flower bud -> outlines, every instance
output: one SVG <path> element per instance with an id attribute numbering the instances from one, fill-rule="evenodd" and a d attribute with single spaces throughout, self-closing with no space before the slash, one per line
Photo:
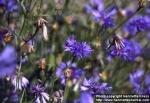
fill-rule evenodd
<path id="1" fill-rule="evenodd" d="M 42 27 L 44 26 L 42 25 L 47 23 L 47 21 L 41 17 L 40 17 L 37 19 L 36 26 L 40 28 Z"/>

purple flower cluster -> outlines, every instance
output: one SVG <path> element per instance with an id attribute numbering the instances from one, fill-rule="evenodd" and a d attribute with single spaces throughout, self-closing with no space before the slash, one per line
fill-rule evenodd
<path id="1" fill-rule="evenodd" d="M 37 85 L 33 85 L 31 89 L 32 94 L 35 96 L 34 103 L 47 103 L 48 100 L 49 102 L 49 95 L 43 91 L 46 89 L 39 84 L 35 84 Z"/>
<path id="2" fill-rule="evenodd" d="M 144 70 L 140 68 L 138 69 L 137 70 L 137 71 L 133 73 L 129 74 L 131 84 L 134 86 L 134 92 L 136 92 L 138 94 L 149 94 L 150 92 L 150 74 L 147 74 L 145 77 L 144 83 L 143 80 Z"/>
<path id="3" fill-rule="evenodd" d="M 6 15 L 7 14 L 11 12 L 17 12 L 18 10 L 17 0 L 0 0 L 0 7 L 5 13 L 6 11 Z M 1 14 L 1 13 L 0 12 L 0 14 Z"/>
<path id="4" fill-rule="evenodd" d="M 150 17 L 146 16 L 137 16 L 132 18 L 131 18 L 124 27 L 124 31 L 131 35 L 135 35 L 140 32 L 142 32 L 146 30 L 149 30 L 150 26 Z"/>
<path id="5" fill-rule="evenodd" d="M 71 80 L 75 82 L 80 79 L 82 78 L 80 78 L 84 73 L 84 71 L 80 69 L 78 69 L 75 63 L 71 64 L 71 65 L 68 69 L 69 63 L 64 63 L 63 61 L 57 69 L 56 72 L 56 76 L 61 79 L 61 84 L 65 85 L 66 83 L 66 79 L 68 78 L 73 79 Z"/>
<path id="6" fill-rule="evenodd" d="M 84 79 L 80 87 L 81 91 L 80 89 L 81 94 L 80 92 L 80 98 L 75 100 L 75 103 L 94 103 L 94 99 L 93 95 L 96 94 L 104 94 L 105 91 L 109 91 L 112 90 L 112 87 L 108 87 L 107 84 L 109 83 L 103 83 L 99 84 L 98 81 L 99 83 L 99 79 L 91 77 L 89 79 L 85 78 Z"/>
<path id="7" fill-rule="evenodd" d="M 80 42 L 75 40 L 74 37 L 71 37 L 67 39 L 65 45 L 65 51 L 70 52 L 71 52 L 73 56 L 81 58 L 84 58 L 88 56 L 92 53 L 92 50 L 90 46 L 85 42 Z"/>
<path id="8" fill-rule="evenodd" d="M 126 39 L 119 39 L 118 37 L 114 37 L 114 39 L 109 49 L 110 56 L 111 58 L 114 57 L 118 57 L 124 60 L 129 60 L 134 61 L 136 58 L 137 57 L 141 55 L 141 53 L 142 47 L 134 40 L 130 41 Z"/>
<path id="9" fill-rule="evenodd" d="M 92 14 L 92 18 L 93 16 L 94 21 L 98 23 L 99 22 L 101 22 L 102 26 L 103 30 L 104 29 L 109 26 L 111 27 L 115 25 L 114 20 L 114 19 L 110 17 L 116 14 L 117 14 L 118 11 L 116 7 L 113 7 L 108 10 L 109 11 L 104 11 L 104 2 L 103 4 L 102 0 L 92 0 L 92 1 L 87 3 L 85 7 L 86 11 L 88 14 Z"/>
<path id="10" fill-rule="evenodd" d="M 81 86 L 81 91 L 90 91 L 90 93 L 95 94 L 93 93 L 102 94 L 104 93 L 101 91 L 109 91 L 113 88 L 111 87 L 107 87 L 107 84 L 109 83 L 105 83 L 99 84 L 97 83 L 98 81 L 97 82 L 91 79 L 87 79 L 85 78 Z"/>

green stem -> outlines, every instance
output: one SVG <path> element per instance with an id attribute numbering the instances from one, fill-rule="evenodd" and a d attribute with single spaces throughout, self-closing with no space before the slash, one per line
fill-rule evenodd
<path id="1" fill-rule="evenodd" d="M 25 89 L 24 88 L 19 102 L 19 103 L 23 103 L 23 98 L 25 93 Z"/>

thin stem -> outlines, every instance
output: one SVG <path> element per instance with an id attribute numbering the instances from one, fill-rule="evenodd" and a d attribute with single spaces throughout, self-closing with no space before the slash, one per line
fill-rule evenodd
<path id="1" fill-rule="evenodd" d="M 26 44 L 29 40 L 30 40 L 34 38 L 39 30 L 39 27 L 37 27 L 34 33 L 31 37 L 26 40 L 24 40 Z"/>
<path id="2" fill-rule="evenodd" d="M 24 88 L 20 99 L 19 103 L 22 103 L 23 102 L 23 98 L 25 93 L 25 88 Z"/>

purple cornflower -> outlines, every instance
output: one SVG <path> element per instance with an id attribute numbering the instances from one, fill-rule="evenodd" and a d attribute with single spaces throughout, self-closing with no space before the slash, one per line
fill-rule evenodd
<path id="1" fill-rule="evenodd" d="M 125 26 L 124 27 L 124 31 L 131 35 L 135 35 L 140 32 L 142 32 L 146 30 L 149 30 L 150 26 L 150 17 L 146 16 L 137 16 L 129 20 Z"/>
<path id="2" fill-rule="evenodd" d="M 81 76 L 81 75 L 85 72 L 80 69 L 77 69 L 76 64 L 75 63 L 71 64 L 70 68 L 69 65 L 69 63 L 66 63 L 62 62 L 60 66 L 57 68 L 56 72 L 56 76 L 61 79 L 61 84 L 65 85 L 66 83 L 66 79 L 69 78 L 73 81 L 76 83 L 74 83 L 73 84 L 77 83 L 76 82 L 76 81 L 82 78 L 80 78 Z"/>
<path id="3" fill-rule="evenodd" d="M 21 75 L 17 76 L 16 75 L 9 77 L 11 78 L 11 82 L 12 84 L 15 88 L 15 90 L 19 89 L 17 90 L 23 90 L 21 89 L 26 88 L 29 83 L 28 79 Z"/>
<path id="4" fill-rule="evenodd" d="M 67 39 L 65 45 L 65 51 L 70 52 L 74 55 L 73 56 L 79 57 L 80 58 L 84 58 L 88 56 L 92 53 L 92 50 L 90 46 L 85 42 L 80 42 L 75 40 L 74 37 L 71 37 Z"/>
<path id="5" fill-rule="evenodd" d="M 140 68 L 134 73 L 129 74 L 130 80 L 130 81 L 134 86 L 136 89 L 139 89 L 142 82 L 142 76 L 144 73 L 143 69 L 140 69 Z"/>
<path id="6" fill-rule="evenodd" d="M 136 58 L 137 57 L 141 54 L 141 49 L 142 49 L 140 45 L 135 41 L 131 41 L 124 39 L 122 39 L 117 36 L 115 36 L 109 46 L 109 50 L 108 48 L 110 54 L 109 58 L 116 57 L 122 58 L 124 60 L 129 60 L 134 61 Z"/>
<path id="7" fill-rule="evenodd" d="M 113 88 L 111 87 L 107 87 L 107 83 L 105 83 L 99 84 L 96 78 L 95 79 L 93 78 L 87 79 L 85 77 L 80 87 L 81 91 L 80 92 L 80 98 L 75 100 L 75 103 L 94 103 L 94 99 L 93 95 L 96 94 L 105 94 L 102 92 L 106 91 L 109 91 Z"/>
<path id="8" fill-rule="evenodd" d="M 46 89 L 39 84 L 35 84 L 37 85 L 33 85 L 31 89 L 31 93 L 35 96 L 34 103 L 47 103 L 48 100 L 49 102 L 49 95 L 45 92 L 43 91 Z"/>
<path id="9" fill-rule="evenodd" d="M 0 8 L 7 13 L 6 14 L 10 13 L 10 12 L 17 12 L 18 10 L 17 0 L 0 0 Z M 4 8 L 5 8 L 5 9 Z M 4 9 L 4 10 L 3 9 Z"/>
<path id="10" fill-rule="evenodd" d="M 94 11 L 92 12 L 93 18 L 96 22 L 101 22 L 102 24 L 103 29 L 104 29 L 109 26 L 110 27 L 115 26 L 115 23 L 113 18 L 110 17 L 114 15 L 118 13 L 116 12 L 118 12 L 116 7 L 113 7 L 111 8 L 106 12 Z"/>
<path id="11" fill-rule="evenodd" d="M 0 78 L 4 78 L 6 76 L 10 76 L 14 75 L 16 71 L 17 61 L 17 56 L 15 48 L 9 45 L 7 45 L 0 55 Z"/>
<path id="12" fill-rule="evenodd" d="M 143 79 L 144 74 L 144 70 L 142 69 L 138 69 L 136 72 L 129 74 L 131 84 L 134 86 L 134 92 L 138 94 L 150 94 L 150 73 L 145 76 L 144 82 L 142 81 Z"/>
<path id="13" fill-rule="evenodd" d="M 109 11 L 104 11 L 104 2 L 103 4 L 102 0 L 92 0 L 92 1 L 87 3 L 85 7 L 86 12 L 89 14 L 91 14 L 93 18 L 96 23 L 101 22 L 103 31 L 106 27 L 110 26 L 111 27 L 115 25 L 114 20 L 114 19 L 110 17 L 116 14 L 117 14 L 118 10 L 116 7 L 113 7 L 108 10 Z"/>
<path id="14" fill-rule="evenodd" d="M 96 93 L 103 94 L 102 90 L 103 91 L 109 91 L 113 88 L 111 87 L 107 87 L 107 85 L 108 83 L 97 84 L 97 82 L 93 81 L 94 80 L 84 78 L 83 82 L 80 88 L 81 88 L 81 91 L 88 91 L 93 94 Z"/>

